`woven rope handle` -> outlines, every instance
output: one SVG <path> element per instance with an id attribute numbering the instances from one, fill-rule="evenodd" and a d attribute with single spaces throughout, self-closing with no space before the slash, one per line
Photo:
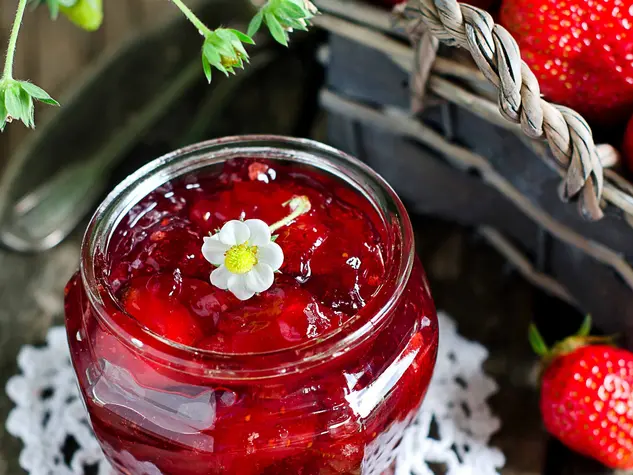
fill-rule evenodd
<path id="1" fill-rule="evenodd" d="M 498 100 L 502 115 L 510 121 L 520 124 L 524 134 L 535 139 L 546 139 L 558 166 L 566 172 L 561 191 L 562 199 L 567 200 L 577 197 L 582 215 L 589 220 L 600 219 L 603 215 L 600 205 L 603 183 L 603 172 L 590 127 L 578 113 L 566 107 L 551 104 L 541 98 L 538 81 L 526 63 L 522 61 L 518 45 L 507 30 L 494 22 L 490 14 L 480 9 L 452 0 L 412 0 L 413 5 L 418 6 L 422 21 L 433 35 L 443 42 L 468 49 L 482 73 L 497 87 L 499 93 Z"/>

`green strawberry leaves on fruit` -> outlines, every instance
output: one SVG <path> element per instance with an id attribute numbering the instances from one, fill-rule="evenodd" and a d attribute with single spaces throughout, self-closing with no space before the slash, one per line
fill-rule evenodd
<path id="1" fill-rule="evenodd" d="M 587 315 L 575 335 L 570 336 L 561 341 L 555 343 L 551 348 L 547 346 L 543 338 L 535 325 L 531 324 L 528 331 L 528 339 L 534 352 L 543 359 L 543 366 L 546 366 L 557 357 L 563 355 L 573 352 L 575 349 L 592 344 L 611 344 L 615 338 L 611 337 L 590 336 L 592 324 L 591 316 Z"/>
<path id="2" fill-rule="evenodd" d="M 76 25 L 81 28 L 88 31 L 96 31 L 101 25 L 103 21 L 103 7 L 102 0 L 31 0 L 35 5 L 46 4 L 50 10 L 51 18 L 57 19 L 60 12 Z"/>
<path id="3" fill-rule="evenodd" d="M 248 35 L 253 36 L 261 27 L 263 23 L 267 26 L 271 34 L 276 41 L 284 46 L 288 46 L 289 38 L 289 33 L 296 29 L 299 30 L 307 31 L 308 27 L 309 21 L 318 11 L 314 4 L 308 0 L 269 0 L 259 11 L 252 20 L 248 28 Z"/>
<path id="4" fill-rule="evenodd" d="M 0 131 L 3 131 L 6 125 L 14 120 L 21 120 L 28 128 L 34 128 L 34 102 L 39 101 L 46 104 L 58 106 L 59 104 L 45 91 L 34 84 L 24 81 L 12 80 L 5 80 L 0 83 Z"/>
<path id="5" fill-rule="evenodd" d="M 219 28 L 205 34 L 205 38 L 202 49 L 202 60 L 203 70 L 208 81 L 210 83 L 212 79 L 212 66 L 227 76 L 231 74 L 235 74 L 235 68 L 244 68 L 244 62 L 249 63 L 249 57 L 242 43 L 253 45 L 254 41 L 248 36 L 238 31 L 239 30 Z"/>

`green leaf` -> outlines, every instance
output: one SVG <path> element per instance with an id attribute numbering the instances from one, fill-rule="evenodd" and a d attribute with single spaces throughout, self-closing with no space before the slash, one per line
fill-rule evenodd
<path id="1" fill-rule="evenodd" d="M 225 40 L 222 36 L 216 33 L 206 41 L 219 52 L 221 56 L 225 56 L 231 58 L 235 57 L 236 55 L 235 51 L 230 41 Z"/>
<path id="2" fill-rule="evenodd" d="M 51 18 L 54 20 L 58 19 L 59 13 L 59 4 L 57 0 L 48 0 L 48 5 L 50 13 Z"/>
<path id="3" fill-rule="evenodd" d="M 0 131 L 3 131 L 6 124 L 7 112 L 5 105 L 5 94 L 4 90 L 0 89 Z"/>
<path id="4" fill-rule="evenodd" d="M 303 23 L 301 21 L 289 18 L 281 17 L 279 17 L 279 20 L 283 27 L 288 28 L 292 28 L 298 30 L 306 31 L 308 30 L 307 26 Z"/>
<path id="5" fill-rule="evenodd" d="M 32 97 L 46 104 L 57 106 L 60 104 L 50 96 L 46 91 L 34 84 L 26 81 L 22 81 L 19 83 L 21 88 L 25 91 Z"/>
<path id="6" fill-rule="evenodd" d="M 235 39 L 232 44 L 235 50 L 235 51 L 239 53 L 238 56 L 244 57 L 248 57 L 248 54 L 241 42 L 239 40 Z"/>
<path id="7" fill-rule="evenodd" d="M 25 125 L 30 128 L 35 128 L 34 113 L 34 105 L 32 96 L 29 93 L 22 89 L 20 92 L 20 101 L 23 107 L 23 114 L 22 119 Z"/>
<path id="8" fill-rule="evenodd" d="M 250 44 L 251 45 L 255 45 L 255 43 L 253 39 L 249 36 L 243 33 L 238 30 L 233 29 L 229 29 L 226 31 L 229 31 L 235 35 L 242 43 Z"/>
<path id="9" fill-rule="evenodd" d="M 310 16 L 310 14 L 298 5 L 292 2 L 285 2 L 279 6 L 275 13 L 282 12 L 286 17 L 294 19 L 304 19 Z"/>
<path id="10" fill-rule="evenodd" d="M 13 84 L 6 89 L 5 96 L 5 104 L 8 115 L 17 120 L 22 120 L 25 115 L 25 107 L 22 106 L 20 95 L 21 89 L 18 84 Z"/>
<path id="11" fill-rule="evenodd" d="M 590 333 L 592 325 L 592 320 L 591 315 L 588 314 L 584 319 L 578 332 L 577 331 L 577 336 L 584 337 L 588 336 Z"/>
<path id="12" fill-rule="evenodd" d="M 237 58 L 239 56 L 238 52 L 244 56 L 248 56 L 248 55 L 240 39 L 233 32 L 237 30 L 220 29 L 216 31 L 218 36 L 222 42 L 222 47 L 226 46 L 226 53 L 223 54 L 232 58 Z"/>
<path id="13" fill-rule="evenodd" d="M 248 27 L 247 34 L 250 37 L 254 36 L 261 27 L 262 22 L 264 17 L 264 11 L 262 8 L 253 18 L 250 23 Z"/>
<path id="14" fill-rule="evenodd" d="M 267 12 L 265 15 L 265 20 L 271 34 L 276 41 L 285 46 L 288 46 L 288 41 L 287 34 L 278 20 L 273 14 Z"/>
<path id="15" fill-rule="evenodd" d="M 203 70 L 209 84 L 212 82 L 212 75 L 211 66 L 209 62 L 203 52 L 202 56 L 202 60 Z"/>
<path id="16" fill-rule="evenodd" d="M 528 332 L 528 338 L 532 348 L 534 352 L 541 357 L 546 356 L 549 350 L 536 326 L 534 324 L 530 324 Z"/>
<path id="17" fill-rule="evenodd" d="M 221 56 L 214 46 L 210 42 L 205 42 L 203 49 L 203 53 L 206 58 L 211 65 L 228 76 L 230 72 L 223 66 Z"/>
<path id="18" fill-rule="evenodd" d="M 203 53 L 205 57 L 206 57 L 210 64 L 217 67 L 217 63 L 221 65 L 221 57 L 219 53 L 213 45 L 209 43 L 205 43 L 203 47 Z"/>

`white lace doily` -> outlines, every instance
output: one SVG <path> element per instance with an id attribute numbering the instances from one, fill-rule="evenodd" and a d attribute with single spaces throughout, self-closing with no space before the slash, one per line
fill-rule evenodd
<path id="1" fill-rule="evenodd" d="M 440 344 L 436 370 L 424 403 L 413 424 L 407 428 L 402 439 L 396 434 L 383 434 L 379 443 L 382 449 L 371 457 L 396 459 L 396 475 L 433 475 L 432 467 L 440 465 L 446 475 L 496 475 L 504 464 L 504 455 L 498 450 L 487 445 L 501 424 L 492 414 L 486 400 L 497 390 L 495 382 L 483 373 L 482 365 L 488 355 L 487 350 L 479 344 L 465 339 L 458 334 L 454 321 L 444 314 L 440 314 Z M 8 431 L 23 441 L 24 447 L 20 455 L 20 465 L 33 475 L 83 475 L 87 473 L 109 475 L 111 471 L 88 424 L 85 409 L 79 397 L 69 355 L 65 331 L 61 326 L 49 330 L 46 347 L 25 346 L 17 358 L 22 374 L 10 378 L 6 391 L 16 405 L 10 414 L 6 424 Z"/>

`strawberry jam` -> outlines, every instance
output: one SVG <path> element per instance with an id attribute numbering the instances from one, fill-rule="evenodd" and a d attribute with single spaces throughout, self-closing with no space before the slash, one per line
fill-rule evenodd
<path id="1" fill-rule="evenodd" d="M 145 475 L 381 474 L 390 467 L 394 450 L 419 407 L 429 383 L 437 351 L 437 318 L 421 266 L 413 254 L 412 226 L 400 201 L 380 177 L 356 160 L 318 143 L 286 138 L 245 137 L 224 139 L 195 146 L 150 163 L 115 189 L 97 211 L 87 231 L 82 252 L 81 269 L 66 287 L 66 319 L 72 359 L 93 429 L 109 461 L 119 473 Z M 270 225 L 288 216 L 287 202 L 297 196 L 309 197 L 311 209 L 275 231 L 276 241 L 284 252 L 284 261 L 271 287 L 245 301 L 211 284 L 210 273 L 216 268 L 201 255 L 203 240 L 230 220 L 259 219 Z"/>

